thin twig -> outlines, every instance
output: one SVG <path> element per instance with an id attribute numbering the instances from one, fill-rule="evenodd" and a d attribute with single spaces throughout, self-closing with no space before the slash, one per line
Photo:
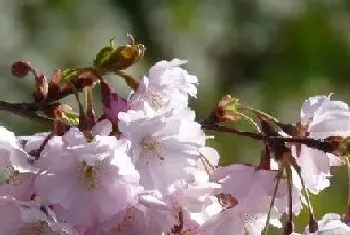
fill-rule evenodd
<path id="1" fill-rule="evenodd" d="M 332 144 L 330 140 L 326 139 L 316 139 L 301 137 L 294 137 L 274 136 L 270 136 L 258 133 L 238 130 L 234 128 L 220 125 L 213 123 L 202 122 L 201 124 L 203 129 L 207 130 L 211 130 L 219 132 L 230 133 L 235 135 L 248 137 L 252 139 L 257 140 L 269 142 L 281 142 L 296 143 L 305 144 L 306 146 L 326 152 L 332 152 Z"/>
<path id="2" fill-rule="evenodd" d="M 46 117 L 43 116 L 37 113 L 42 110 L 40 109 L 42 108 L 39 104 L 35 103 L 11 103 L 3 101 L 0 101 L 0 111 L 6 111 L 20 116 L 25 118 L 47 124 L 53 124 L 53 119 Z"/>

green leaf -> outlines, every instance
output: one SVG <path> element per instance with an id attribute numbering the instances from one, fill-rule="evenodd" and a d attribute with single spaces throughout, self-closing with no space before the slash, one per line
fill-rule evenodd
<path id="1" fill-rule="evenodd" d="M 102 67 L 108 62 L 109 62 L 111 55 L 115 52 L 117 48 L 115 46 L 115 40 L 114 38 L 110 40 L 110 45 L 102 48 L 99 53 L 97 53 L 93 63 L 95 67 Z"/>
<path id="2" fill-rule="evenodd" d="M 62 70 L 61 75 L 61 79 L 60 81 L 64 84 L 68 84 L 73 83 L 71 82 L 78 78 L 79 72 L 78 74 L 78 70 L 74 69 L 64 69 L 66 70 Z"/>
<path id="3" fill-rule="evenodd" d="M 75 112 L 63 112 L 62 117 L 66 122 L 67 124 L 72 125 L 78 125 L 79 123 L 79 114 Z"/>

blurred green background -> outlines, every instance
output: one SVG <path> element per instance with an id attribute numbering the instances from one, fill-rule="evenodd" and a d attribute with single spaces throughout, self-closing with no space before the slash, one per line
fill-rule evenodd
<path id="1" fill-rule="evenodd" d="M 229 94 L 239 98 L 242 102 L 272 114 L 284 122 L 298 122 L 301 103 L 309 96 L 333 93 L 335 98 L 350 102 L 348 90 L 350 82 L 350 1 L 346 0 L 165 0 L 14 0 L 1 0 L 0 5 L 0 89 L 1 99 L 9 101 L 30 101 L 33 84 L 31 79 L 22 80 L 16 79 L 10 73 L 11 63 L 22 58 L 28 60 L 35 66 L 46 73 L 48 78 L 55 68 L 67 68 L 90 65 L 96 53 L 115 35 L 119 44 L 125 44 L 125 33 L 132 33 L 138 42 L 145 44 L 147 50 L 145 58 L 135 66 L 129 69 L 127 73 L 137 76 L 145 74 L 150 66 L 157 61 L 176 57 L 189 60 L 187 67 L 190 72 L 198 76 L 200 81 L 198 99 L 190 102 L 197 113 L 198 118 L 204 118 L 222 95 Z M 261 145 L 248 139 L 225 135 L 219 135 L 209 143 L 220 151 L 223 164 L 238 162 L 256 163 L 259 157 Z M 347 180 L 345 169 L 335 169 L 332 180 L 335 184 L 319 196 L 313 199 L 316 214 L 319 218 L 326 212 L 344 212 L 347 195 Z M 5 113 L 0 113 L 0 119 L 3 125 L 20 135 L 46 130 L 46 126 Z M 116 78 L 112 78 L 115 87 L 123 96 L 128 94 L 128 88 Z M 308 222 L 304 213 L 297 221 L 299 231 Z"/>

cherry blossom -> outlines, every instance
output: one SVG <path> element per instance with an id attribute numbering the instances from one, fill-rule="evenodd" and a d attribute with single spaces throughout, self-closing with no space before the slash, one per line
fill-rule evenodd
<path id="1" fill-rule="evenodd" d="M 111 136 L 97 136 L 90 142 L 87 141 L 81 132 L 72 127 L 63 137 L 56 136 L 49 142 L 45 152 L 45 157 L 50 164 L 36 179 L 36 187 L 39 197 L 54 205 L 54 209 L 59 217 L 70 223 L 91 226 L 98 221 L 102 221 L 118 213 L 127 207 L 136 203 L 136 196 L 139 189 L 138 183 L 139 175 L 132 164 L 130 159 L 126 154 L 127 143 L 124 141 L 120 141 Z"/>
<path id="2" fill-rule="evenodd" d="M 14 198 L 1 196 L 0 199 L 0 235 L 20 235 L 24 234 L 39 235 L 73 235 L 78 234 L 68 225 L 63 223 L 59 223 L 54 216 L 53 212 L 48 208 L 42 208 L 38 205 L 32 202 L 26 202 L 26 203 L 15 200 Z"/>
<path id="3" fill-rule="evenodd" d="M 166 203 L 159 192 L 155 191 L 146 191 L 139 194 L 138 204 L 127 208 L 116 215 L 105 221 L 95 228 L 95 230 L 90 231 L 91 234 L 112 235 L 134 235 L 138 234 L 153 235 L 157 234 L 170 233 L 175 223 L 175 216 L 170 205 Z"/>
<path id="4" fill-rule="evenodd" d="M 238 235 L 260 235 L 265 226 L 267 217 L 267 213 L 270 203 L 270 199 L 267 197 L 259 199 L 259 203 L 254 203 L 257 201 L 246 201 L 231 208 L 227 209 L 220 213 L 215 215 L 209 220 L 196 230 L 193 234 L 198 235 L 229 235 L 233 234 Z M 279 217 L 272 213 L 271 218 L 271 223 L 279 228 L 281 225 L 277 219 Z"/>
<path id="5" fill-rule="evenodd" d="M 3 127 L 0 127 L 0 191 L 0 195 L 6 195 L 14 197 L 19 200 L 28 201 L 34 192 L 33 188 L 34 184 L 34 173 L 39 170 L 30 164 L 30 162 L 32 159 L 19 145 L 15 137 L 14 133 L 7 130 Z"/>
<path id="6" fill-rule="evenodd" d="M 330 96 L 320 96 L 312 97 L 304 102 L 301 111 L 301 124 L 300 128 L 303 136 L 318 139 L 323 139 L 332 136 L 345 136 L 350 135 L 350 111 L 348 106 L 346 103 L 339 101 L 331 101 Z M 329 153 L 325 153 L 319 150 L 298 145 L 293 148 L 293 155 L 295 156 L 297 164 L 301 167 L 301 174 L 305 183 L 305 185 L 312 193 L 316 194 L 329 186 L 329 179 L 331 175 L 330 170 L 330 166 L 335 165 L 339 165 L 340 160 L 334 155 Z"/>
<path id="7" fill-rule="evenodd" d="M 174 59 L 171 61 L 161 61 L 156 63 L 149 71 L 148 76 L 143 76 L 139 84 L 139 88 L 132 94 L 128 104 L 135 110 L 143 110 L 150 115 L 155 112 L 163 112 L 174 108 L 179 109 L 187 106 L 188 102 L 188 95 L 196 98 L 197 90 L 196 85 L 198 82 L 197 76 L 189 75 L 187 71 L 179 67 L 183 64 L 188 62 L 184 60 Z"/>
<path id="8" fill-rule="evenodd" d="M 333 213 L 328 213 L 330 214 L 325 214 L 322 219 L 318 222 L 318 230 L 314 233 L 310 233 L 308 226 L 305 230 L 304 234 L 306 235 L 311 234 L 318 235 L 345 235 L 350 234 L 350 227 L 344 222 L 342 220 L 341 216 L 337 214 Z"/>
<path id="9" fill-rule="evenodd" d="M 189 75 L 187 71 L 179 67 L 180 66 L 188 62 L 188 61 L 175 58 L 170 61 L 161 61 L 156 63 L 149 71 L 148 78 L 149 76 L 150 81 L 153 86 L 166 86 L 175 88 L 180 90 L 181 92 L 189 94 L 191 96 L 196 97 L 197 91 L 196 85 L 198 82 L 197 76 Z"/>
<path id="10" fill-rule="evenodd" d="M 213 173 L 212 178 L 216 180 L 221 184 L 223 192 L 227 194 L 230 194 L 238 200 L 238 202 L 249 200 L 261 200 L 259 199 L 268 197 L 272 200 L 276 183 L 277 171 L 275 170 L 262 170 L 252 166 L 237 164 L 224 167 L 220 167 Z M 285 179 L 281 179 L 279 183 L 274 205 L 279 212 L 284 213 L 288 213 L 288 196 L 287 183 Z M 293 213 L 298 214 L 302 208 L 302 204 L 303 198 L 301 194 L 301 183 L 294 171 L 292 194 L 293 206 Z"/>
<path id="11" fill-rule="evenodd" d="M 182 93 L 177 89 L 171 87 L 155 86 L 151 86 L 149 79 L 145 75 L 140 81 L 138 90 L 135 93 L 131 94 L 130 100 L 128 101 L 128 105 L 134 110 L 142 110 L 146 112 L 150 116 L 154 115 L 154 113 L 159 113 L 167 111 L 174 108 L 180 109 L 186 107 L 188 103 L 188 98 L 187 94 Z"/>
<path id="12" fill-rule="evenodd" d="M 144 115 L 143 111 L 131 111 L 124 113 L 120 113 L 119 118 L 120 119 L 119 128 L 122 133 L 131 143 L 130 149 L 132 160 L 136 168 L 140 173 L 140 184 L 148 190 L 158 190 L 163 192 L 169 188 L 175 182 L 185 184 L 193 179 L 193 172 L 196 171 L 198 159 L 200 155 L 199 149 L 204 146 L 206 138 L 199 124 L 195 122 L 193 112 L 186 110 L 179 112 L 171 111 L 151 118 Z"/>
<path id="13" fill-rule="evenodd" d="M 23 64 L 32 73 L 36 80 L 34 102 L 13 104 L 4 102 L 4 110 L 9 106 L 11 112 L 38 119 L 50 124 L 50 132 L 37 133 L 26 137 L 18 136 L 0 126 L 0 235 L 17 235 L 30 234 L 37 235 L 204 235 L 261 235 L 266 225 L 272 225 L 280 229 L 284 221 L 284 234 L 301 235 L 293 231 L 293 219 L 306 204 L 309 215 L 309 225 L 303 234 L 350 234 L 348 223 L 350 205 L 346 206 L 347 215 L 326 214 L 317 224 L 308 192 L 317 194 L 330 185 L 331 166 L 340 166 L 349 154 L 350 110 L 345 102 L 331 100 L 331 95 L 311 97 L 302 104 L 299 123 L 287 124 L 228 95 L 216 105 L 208 115 L 196 120 L 196 113 L 189 108 L 189 99 L 197 97 L 198 78 L 181 67 L 188 61 L 177 59 L 157 62 L 146 74 L 137 79 L 127 73 L 126 69 L 141 59 L 146 49 L 129 35 L 130 44 L 116 48 L 113 40 L 96 55 L 93 67 L 59 70 L 54 73 L 52 81 L 48 84 L 44 75 L 25 61 L 17 62 L 14 67 Z M 206 142 L 214 136 L 207 136 L 204 131 L 224 132 L 261 141 L 263 148 L 259 165 L 241 164 L 221 165 L 219 153 Z M 131 89 L 129 97 L 121 97 L 109 84 L 105 75 L 113 73 L 123 78 Z M 79 106 L 79 113 L 68 113 L 61 99 L 74 94 Z M 97 86 L 101 88 L 102 113 L 95 112 L 91 89 Z M 240 121 L 246 121 L 254 127 L 255 131 L 235 126 Z M 85 88 L 86 102 L 78 97 Z M 230 112 L 231 118 L 222 118 L 223 113 Z M 303 182 L 307 190 L 302 189 Z M 261 126 L 256 123 L 259 118 Z"/>

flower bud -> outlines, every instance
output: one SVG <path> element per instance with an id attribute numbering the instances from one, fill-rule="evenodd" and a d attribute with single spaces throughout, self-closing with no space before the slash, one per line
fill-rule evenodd
<path id="1" fill-rule="evenodd" d="M 136 43 L 134 39 L 131 35 L 127 34 L 127 39 L 129 40 L 128 44 L 123 46 L 117 47 L 114 44 L 114 39 L 109 40 L 111 44 L 101 49 L 97 55 L 94 61 L 94 67 L 101 68 L 105 69 L 109 71 L 116 71 L 123 70 L 129 67 L 143 58 L 146 49 L 144 45 Z"/>
<path id="2" fill-rule="evenodd" d="M 48 85 L 47 80 L 44 74 L 40 73 L 39 75 L 35 74 L 35 88 L 34 97 L 36 102 L 38 102 L 43 101 L 46 97 L 48 93 Z"/>
<path id="3" fill-rule="evenodd" d="M 22 60 L 21 60 L 14 63 L 13 64 L 11 68 L 11 71 L 14 76 L 21 78 L 23 78 L 28 75 L 29 72 L 33 70 L 33 69 L 30 63 L 26 61 Z"/>
<path id="4" fill-rule="evenodd" d="M 282 234 L 286 235 L 289 235 L 293 233 L 294 227 L 293 222 L 289 220 L 290 221 L 287 221 L 284 227 L 284 233 Z"/>
<path id="5" fill-rule="evenodd" d="M 309 216 L 309 232 L 311 233 L 315 233 L 318 229 L 318 225 L 317 221 L 314 218 L 314 217 L 313 213 L 310 213 Z"/>
<path id="6" fill-rule="evenodd" d="M 130 109 L 129 108 L 127 104 L 126 100 L 113 91 L 109 84 L 105 81 L 101 81 L 101 91 L 102 97 L 103 111 L 105 118 L 108 118 L 112 123 L 117 122 L 119 112 L 125 112 Z"/>
<path id="7" fill-rule="evenodd" d="M 210 117 L 211 121 L 215 122 L 214 123 L 219 122 L 230 121 L 234 121 L 232 122 L 239 120 L 241 116 L 237 110 L 237 106 L 239 105 L 239 100 L 235 98 L 233 98 L 229 95 L 225 95 L 219 102 L 213 111 Z"/>

